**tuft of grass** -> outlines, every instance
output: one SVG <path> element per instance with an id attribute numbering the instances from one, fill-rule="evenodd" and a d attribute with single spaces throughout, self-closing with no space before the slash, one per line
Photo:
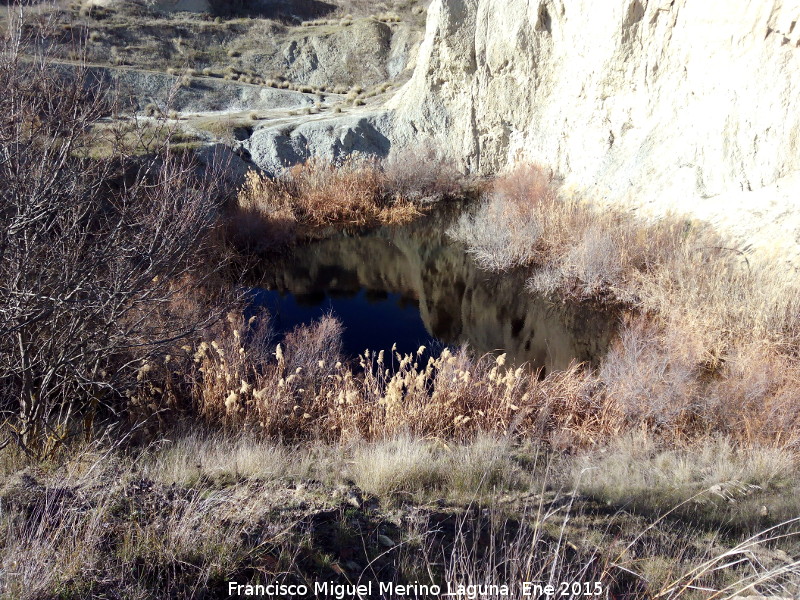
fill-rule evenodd
<path id="1" fill-rule="evenodd" d="M 166 485 L 193 486 L 203 483 L 234 484 L 245 479 L 257 479 L 261 481 L 270 481 L 282 478 L 294 473 L 294 463 L 290 448 L 268 443 L 247 435 L 231 436 L 216 436 L 194 432 L 180 437 L 174 442 L 169 442 L 157 451 L 144 455 L 142 471 L 145 476 Z"/>
<path id="2" fill-rule="evenodd" d="M 738 530 L 751 534 L 794 517 L 800 509 L 796 484 L 798 469 L 797 456 L 790 451 L 767 447 L 744 448 L 728 438 L 720 437 L 695 441 L 687 448 L 671 448 L 659 445 L 653 437 L 639 433 L 627 435 L 613 441 L 601 450 L 587 454 L 573 465 L 574 486 L 581 492 L 613 505 L 637 512 L 653 515 L 670 514 L 674 517 L 702 519 L 706 525 Z"/>
<path id="3" fill-rule="evenodd" d="M 511 448 L 508 442 L 486 435 L 480 435 L 471 442 L 450 447 L 402 434 L 394 438 L 357 444 L 348 471 L 359 488 L 389 503 L 423 503 L 441 499 L 458 504 L 468 504 L 477 500 L 488 500 L 501 493 L 519 489 L 529 489 L 533 481 L 533 474 L 525 471 L 511 459 Z"/>
<path id="4" fill-rule="evenodd" d="M 441 490 L 448 480 L 446 466 L 437 460 L 432 446 L 418 442 L 409 437 L 402 437 L 385 443 L 365 445 L 356 450 L 351 471 L 357 485 L 365 491 L 385 499 L 411 500 L 421 492 Z"/>

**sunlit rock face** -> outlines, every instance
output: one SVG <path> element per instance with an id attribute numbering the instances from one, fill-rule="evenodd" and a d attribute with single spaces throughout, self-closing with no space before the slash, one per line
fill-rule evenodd
<path id="1" fill-rule="evenodd" d="M 249 148 L 257 165 L 271 173 L 314 155 L 335 159 L 352 152 L 382 156 L 400 149 L 435 145 L 456 158 L 464 171 L 485 175 L 501 172 L 517 161 L 541 162 L 564 182 L 563 193 L 576 193 L 591 200 L 644 207 L 646 214 L 684 213 L 708 222 L 733 236 L 743 248 L 761 248 L 800 262 L 800 0 L 434 0 L 429 7 L 425 37 L 418 50 L 412 79 L 383 107 L 331 118 L 303 118 L 283 129 L 271 128 L 254 136 Z"/>
<path id="2" fill-rule="evenodd" d="M 397 139 L 407 138 L 411 126 L 416 135 L 428 135 L 454 151 L 468 171 L 494 173 L 519 158 L 550 165 L 570 185 L 607 199 L 656 198 L 661 202 L 752 190 L 767 186 L 800 168 L 800 3 L 796 0 L 607 0 L 434 0 L 429 9 L 427 30 L 413 79 L 393 102 L 397 117 Z"/>

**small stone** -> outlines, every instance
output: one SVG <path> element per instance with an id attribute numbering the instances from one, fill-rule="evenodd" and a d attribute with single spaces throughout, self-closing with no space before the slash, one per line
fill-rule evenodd
<path id="1" fill-rule="evenodd" d="M 348 493 L 346 497 L 346 502 L 351 505 L 357 508 L 360 508 L 362 504 L 362 499 L 359 494 L 351 490 Z"/>

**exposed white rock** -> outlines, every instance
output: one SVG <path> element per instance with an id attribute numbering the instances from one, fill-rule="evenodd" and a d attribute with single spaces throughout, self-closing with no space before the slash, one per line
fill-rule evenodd
<path id="1" fill-rule="evenodd" d="M 427 34 L 413 80 L 393 104 L 426 131 L 442 132 L 473 171 L 496 171 L 518 156 L 550 164 L 575 183 L 605 189 L 612 195 L 623 195 L 631 189 L 684 190 L 707 196 L 734 189 L 751 189 L 769 184 L 800 166 L 798 139 L 800 120 L 800 26 L 800 2 L 752 0 L 645 2 L 638 0 L 615 0 L 601 3 L 584 0 L 530 2 L 521 0 L 435 0 L 429 10 Z"/>
<path id="2" fill-rule="evenodd" d="M 385 112 L 370 113 L 366 112 L 332 118 L 320 117 L 276 125 L 257 130 L 245 144 L 255 164 L 266 171 L 276 173 L 291 165 L 304 161 L 311 157 L 321 157 L 332 161 L 345 155 L 356 154 L 384 157 L 388 155 L 391 145 L 390 141 L 383 132 L 392 130 L 389 117 Z"/>
<path id="3" fill-rule="evenodd" d="M 258 132 L 249 143 L 255 162 L 268 170 L 316 155 L 332 158 L 351 151 L 384 155 L 389 147 L 437 144 L 459 160 L 464 170 L 482 175 L 497 172 L 520 160 L 536 161 L 552 169 L 564 179 L 565 189 L 603 202 L 626 203 L 659 215 L 671 210 L 709 220 L 751 247 L 767 248 L 800 260 L 800 0 L 607 0 L 434 0 L 429 8 L 426 35 L 419 49 L 414 76 L 388 104 L 387 111 L 305 122 L 290 131 L 278 128 Z"/>
<path id="4" fill-rule="evenodd" d="M 542 162 L 564 177 L 567 187 L 600 199 L 650 205 L 656 210 L 685 209 L 722 221 L 730 220 L 729 202 L 739 207 L 732 220 L 742 229 L 741 219 L 758 218 L 753 204 L 769 202 L 770 194 L 749 192 L 777 186 L 783 199 L 780 206 L 800 208 L 800 181 L 793 175 L 800 166 L 800 0 L 607 0 L 434 0 L 429 9 L 427 30 L 413 78 L 392 101 L 398 120 L 393 137 L 408 137 L 410 130 L 440 140 L 471 172 L 493 173 L 520 159 Z M 800 219 L 792 223 L 781 222 L 787 236 L 797 242 Z"/>

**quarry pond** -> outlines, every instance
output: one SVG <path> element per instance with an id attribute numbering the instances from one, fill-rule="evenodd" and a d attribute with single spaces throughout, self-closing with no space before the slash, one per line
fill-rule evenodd
<path id="1" fill-rule="evenodd" d="M 343 346 L 347 355 L 354 356 L 368 349 L 389 351 L 394 345 L 399 353 L 415 352 L 422 344 L 435 353 L 439 348 L 467 345 L 477 354 L 506 352 L 508 361 L 544 369 L 545 373 L 567 367 L 573 361 L 595 361 L 604 354 L 614 330 L 615 318 L 610 314 L 535 296 L 525 290 L 525 273 L 508 272 L 495 274 L 481 270 L 461 245 L 449 239 L 445 232 L 457 214 L 454 210 L 440 210 L 409 225 L 381 228 L 354 234 L 339 232 L 330 237 L 297 245 L 287 256 L 268 259 L 259 266 L 256 279 L 252 282 L 254 303 L 269 310 L 274 327 L 280 334 L 331 312 L 344 326 Z"/>

